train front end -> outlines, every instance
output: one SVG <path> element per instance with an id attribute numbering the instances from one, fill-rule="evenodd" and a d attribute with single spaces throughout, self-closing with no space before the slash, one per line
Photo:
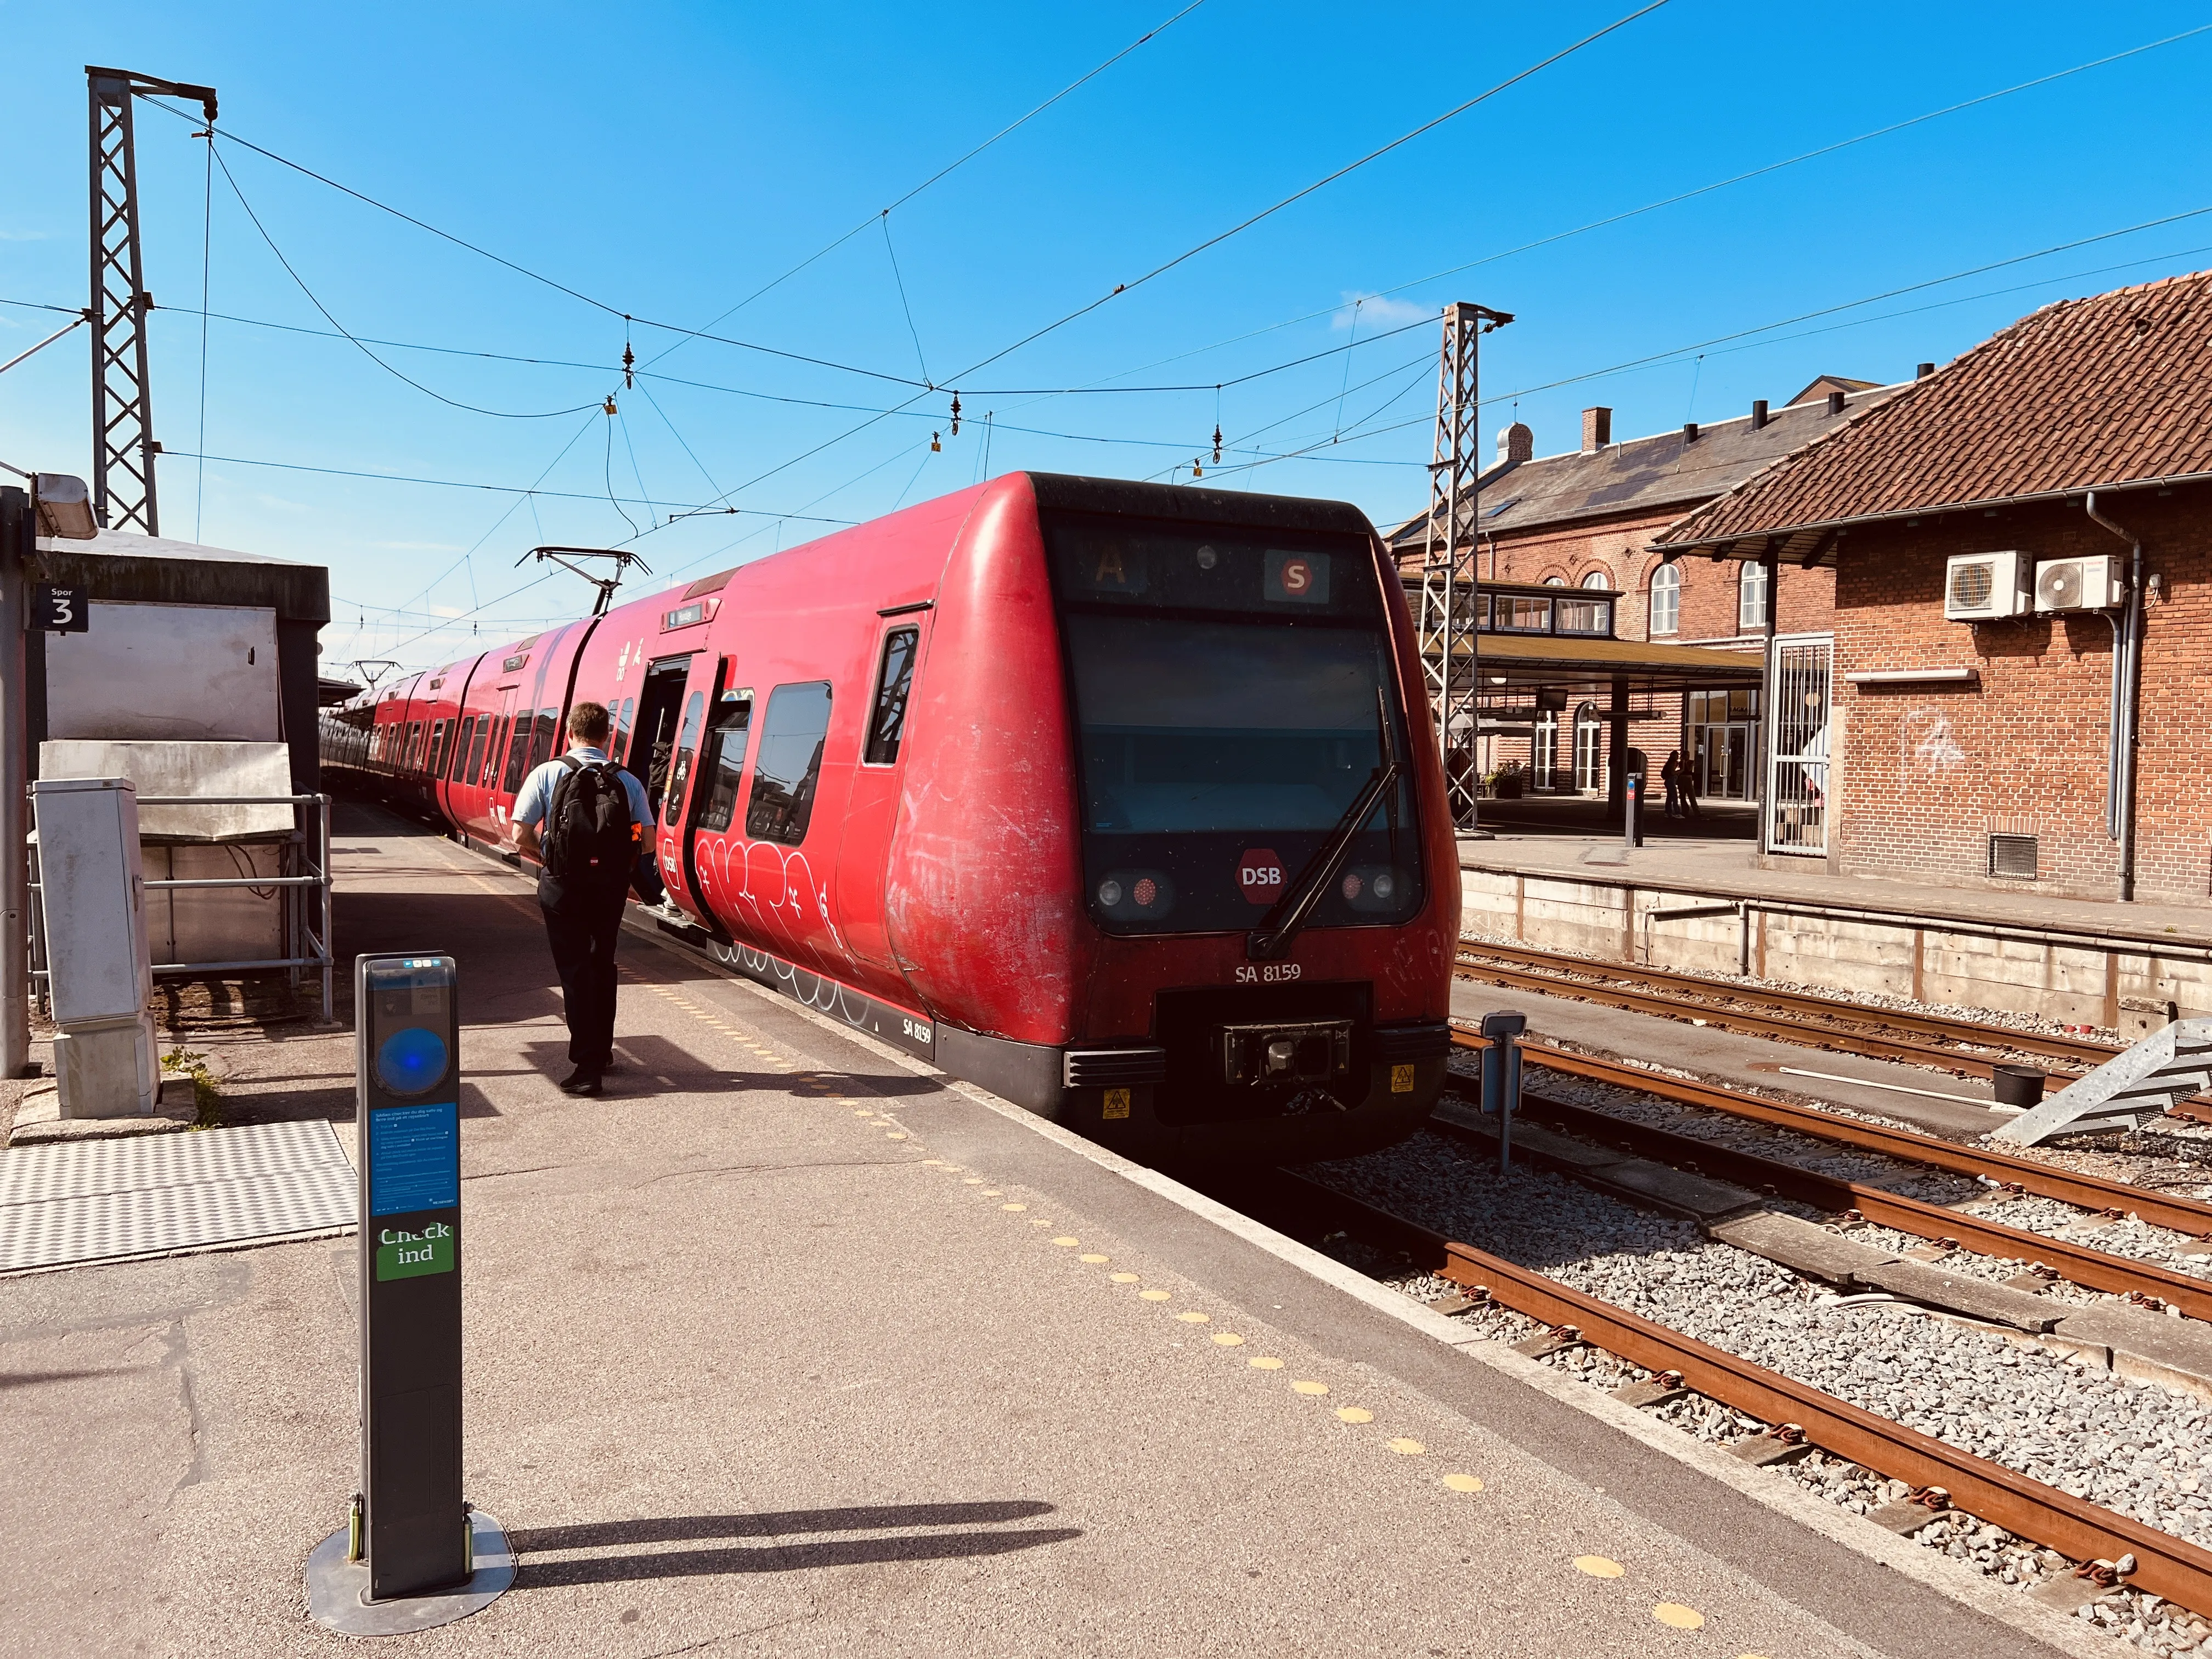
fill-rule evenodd
<path id="1" fill-rule="evenodd" d="M 1054 708 L 1031 735 L 1040 750 L 1056 741 L 1064 766 L 1028 769 L 1025 806 L 1056 847 L 1030 843 L 1059 879 L 1036 884 L 1030 925 L 1000 934 L 1003 964 L 1021 978 L 972 1029 L 939 1026 L 939 1062 L 1147 1162 L 1178 1165 L 1345 1157 L 1401 1139 L 1430 1113 L 1445 1078 L 1450 977 L 1460 907 L 1459 866 L 1403 592 L 1364 514 L 1344 504 L 1036 476 L 1034 516 L 1006 513 L 971 562 L 1000 575 L 974 595 L 988 610 L 1013 592 L 1024 563 L 1041 582 L 1058 686 L 1030 689 Z M 1043 672 L 1042 658 L 1015 652 L 1008 678 Z M 1006 783 L 988 768 L 969 780 L 986 799 Z"/>

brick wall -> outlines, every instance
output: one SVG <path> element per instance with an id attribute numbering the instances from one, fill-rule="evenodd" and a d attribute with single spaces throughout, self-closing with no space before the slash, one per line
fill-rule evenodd
<path id="1" fill-rule="evenodd" d="M 2108 897 L 2118 892 L 2118 847 L 2106 831 L 2106 793 L 2112 634 L 2102 615 L 2081 613 L 1971 624 L 1942 619 L 1945 559 L 1954 554 L 2016 548 L 2033 559 L 2127 552 L 2127 544 L 2091 523 L 2076 503 L 1948 515 L 1906 525 L 1861 527 L 1843 538 L 1836 588 L 1838 755 L 1835 846 L 1844 870 L 1970 887 L 2010 887 Z M 2146 573 L 2160 576 L 2162 595 L 2147 605 L 2138 755 L 2136 890 L 2139 899 L 2205 903 L 2212 878 L 2212 491 L 2199 486 L 2171 493 L 2123 492 L 2100 501 L 2107 514 L 2143 539 Z M 2032 834 L 2039 839 L 2039 878 L 2033 884 L 1988 876 L 1990 834 Z M 1853 687 L 1844 678 L 1853 671 L 1972 666 L 1979 684 Z"/>

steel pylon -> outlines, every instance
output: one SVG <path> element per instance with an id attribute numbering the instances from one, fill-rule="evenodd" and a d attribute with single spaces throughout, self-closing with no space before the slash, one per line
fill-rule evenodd
<path id="1" fill-rule="evenodd" d="M 1448 802 L 1455 823 L 1465 831 L 1478 829 L 1478 595 L 1474 526 L 1480 476 L 1478 428 L 1479 336 L 1510 322 L 1513 317 L 1468 302 L 1454 302 L 1443 307 L 1436 424 L 1417 640 L 1445 769 Z"/>
<path id="2" fill-rule="evenodd" d="M 153 434 L 146 320 L 153 301 L 144 288 L 133 121 L 134 97 L 142 93 L 166 94 L 201 101 L 210 130 L 216 118 L 215 90 L 97 66 L 88 66 L 90 141 L 90 238 L 91 408 L 94 451 L 93 503 L 97 521 L 106 528 L 131 528 L 158 535 L 158 508 L 155 459 L 161 449 Z"/>

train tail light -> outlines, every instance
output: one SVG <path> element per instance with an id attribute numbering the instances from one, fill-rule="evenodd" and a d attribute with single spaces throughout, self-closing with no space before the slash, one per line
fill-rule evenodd
<path id="1" fill-rule="evenodd" d="M 1164 919 L 1173 910 L 1176 896 L 1175 884 L 1164 872 L 1157 870 L 1129 869 L 1108 872 L 1093 891 L 1098 910 L 1115 921 L 1155 921 Z"/>
<path id="2" fill-rule="evenodd" d="M 1339 890 L 1345 902 L 1355 911 L 1370 914 L 1385 914 L 1397 911 L 1408 890 L 1405 873 L 1394 866 L 1384 865 L 1354 866 L 1340 878 Z"/>

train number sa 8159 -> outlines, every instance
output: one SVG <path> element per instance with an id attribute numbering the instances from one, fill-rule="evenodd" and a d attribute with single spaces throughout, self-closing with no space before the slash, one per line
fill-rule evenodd
<path id="1" fill-rule="evenodd" d="M 1255 965 L 1239 965 L 1235 971 L 1235 982 L 1241 984 L 1277 983 L 1295 981 L 1301 977 L 1302 969 L 1296 962 Z"/>

